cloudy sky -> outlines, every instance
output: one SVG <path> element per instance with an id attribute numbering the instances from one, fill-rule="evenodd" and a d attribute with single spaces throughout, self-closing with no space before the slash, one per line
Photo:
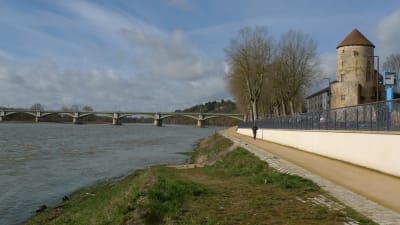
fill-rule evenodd
<path id="1" fill-rule="evenodd" d="M 318 54 L 321 60 L 324 76 L 334 77 L 335 69 L 335 48 L 352 29 L 357 28 L 376 45 L 375 54 L 380 56 L 382 64 L 387 54 L 400 52 L 400 0 L 375 1 L 371 0 L 180 0 L 29 0 L 0 0 L 0 106 L 19 107 L 28 107 L 38 102 L 44 105 L 46 109 L 57 109 L 75 104 L 83 106 L 90 105 L 96 110 L 147 111 L 171 111 L 188 107 L 198 103 L 231 98 L 225 84 L 226 70 L 225 58 L 223 49 L 227 47 L 230 39 L 236 36 L 239 29 L 245 26 L 263 25 L 277 39 L 289 29 L 301 30 L 312 37 L 318 43 Z"/>

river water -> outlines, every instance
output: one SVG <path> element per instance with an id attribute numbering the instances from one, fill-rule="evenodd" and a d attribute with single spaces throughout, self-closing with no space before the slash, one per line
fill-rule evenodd
<path id="1" fill-rule="evenodd" d="M 162 127 L 156 127 L 145 124 L 133 124 L 120 126 L 104 125 L 90 125 L 50 124 L 40 123 L 38 124 L 0 124 L 0 225 L 7 225 L 19 224 L 35 214 L 35 210 L 41 205 L 54 206 L 61 202 L 62 197 L 78 189 L 92 185 L 98 182 L 124 176 L 137 169 L 159 164 L 169 164 L 182 163 L 189 159 L 185 156 L 177 153 L 191 150 L 195 142 L 201 138 L 213 134 L 218 128 L 212 127 L 203 129 L 199 129 L 193 126 L 185 126 L 169 125 Z"/>

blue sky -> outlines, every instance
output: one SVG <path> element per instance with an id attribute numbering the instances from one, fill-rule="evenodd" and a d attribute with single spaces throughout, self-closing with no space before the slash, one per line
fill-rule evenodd
<path id="1" fill-rule="evenodd" d="M 223 49 L 227 47 L 230 39 L 236 36 L 238 31 L 245 26 L 265 25 L 276 41 L 282 34 L 290 29 L 301 30 L 315 40 L 318 45 L 318 53 L 321 63 L 322 76 L 334 78 L 335 69 L 336 47 L 352 29 L 357 28 L 376 45 L 375 54 L 381 56 L 381 63 L 388 54 L 400 52 L 400 2 L 395 0 L 378 1 L 366 0 L 281 0 L 277 1 L 259 0 L 142 0 L 94 0 L 90 1 L 80 0 L 0 0 L 0 97 L 0 106 L 27 107 L 37 102 L 44 104 L 47 109 L 56 109 L 74 104 L 91 106 L 99 110 L 168 111 L 184 108 L 203 102 L 231 98 L 225 84 L 226 67 Z M 322 80 L 316 80 L 316 85 Z"/>

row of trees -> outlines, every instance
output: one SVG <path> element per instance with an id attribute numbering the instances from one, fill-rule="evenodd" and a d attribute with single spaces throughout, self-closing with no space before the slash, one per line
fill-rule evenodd
<path id="1" fill-rule="evenodd" d="M 227 59 L 229 67 L 228 78 L 230 90 L 236 101 L 237 106 L 240 111 L 250 116 L 250 119 L 257 119 L 261 116 L 265 116 L 273 114 L 281 114 L 301 112 L 303 107 L 303 102 L 305 95 L 306 89 L 310 86 L 313 79 L 318 73 L 318 61 L 316 55 L 316 51 L 317 45 L 311 38 L 300 31 L 289 30 L 276 43 L 265 27 L 245 27 L 239 31 L 238 36 L 230 41 L 229 47 L 225 49 Z"/>
<path id="2" fill-rule="evenodd" d="M 230 100 L 226 100 L 222 99 L 221 101 L 210 101 L 203 104 L 198 104 L 186 109 L 180 110 L 175 110 L 175 112 L 184 112 L 201 113 L 199 112 L 206 113 L 237 113 L 236 104 Z M 212 118 L 205 121 L 207 125 L 223 126 L 231 126 L 236 125 L 240 122 L 236 119 L 225 117 L 220 117 L 216 118 Z M 173 117 L 165 119 L 165 123 L 176 124 L 189 124 L 194 125 L 194 120 L 190 118 L 184 117 Z"/>
<path id="3" fill-rule="evenodd" d="M 92 107 L 90 106 L 85 106 L 81 107 L 80 105 L 73 105 L 69 107 L 65 106 L 63 106 L 61 107 L 61 111 L 69 111 L 74 112 L 81 111 L 85 111 L 89 112 L 94 111 Z M 45 109 L 44 105 L 43 105 L 40 103 L 34 103 L 30 108 L 31 110 L 40 111 L 44 111 Z"/>

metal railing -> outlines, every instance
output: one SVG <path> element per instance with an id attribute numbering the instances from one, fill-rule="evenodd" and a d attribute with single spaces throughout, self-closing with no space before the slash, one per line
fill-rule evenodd
<path id="1" fill-rule="evenodd" d="M 366 104 L 340 108 L 323 111 L 289 115 L 290 116 L 272 117 L 263 119 L 256 121 L 256 125 L 260 128 L 277 129 L 291 129 L 314 130 L 357 130 L 380 131 L 400 131 L 400 99 L 396 99 L 394 100 L 377 102 Z M 251 128 L 255 122 L 244 122 L 239 125 L 240 128 Z"/>

